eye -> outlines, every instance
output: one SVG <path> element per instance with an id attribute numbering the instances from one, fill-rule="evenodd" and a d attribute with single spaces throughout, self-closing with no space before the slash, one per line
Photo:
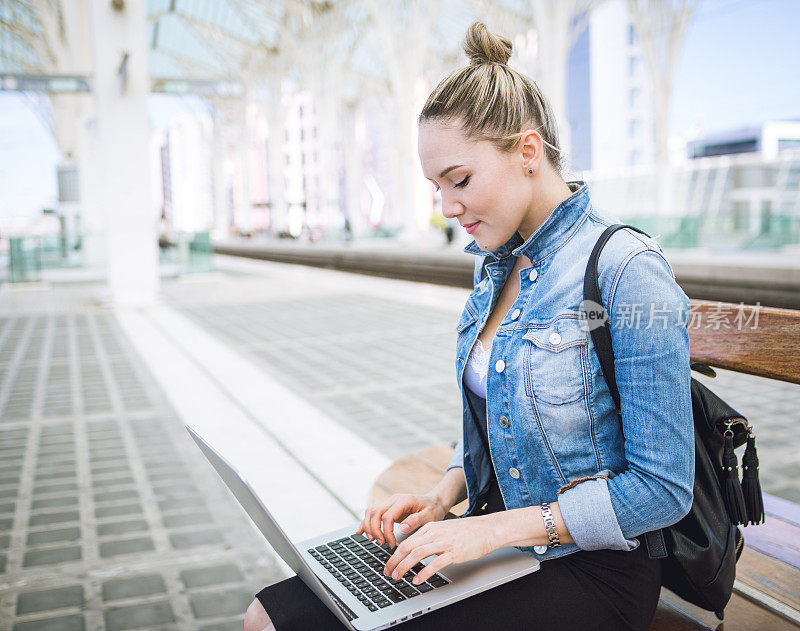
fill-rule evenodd
<path id="1" fill-rule="evenodd" d="M 464 187 L 469 181 L 470 180 L 470 176 L 466 176 L 465 179 L 458 183 L 453 186 L 455 187 Z"/>

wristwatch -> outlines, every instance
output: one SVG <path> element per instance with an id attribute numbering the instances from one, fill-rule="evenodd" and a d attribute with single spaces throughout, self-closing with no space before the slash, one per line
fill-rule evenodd
<path id="1" fill-rule="evenodd" d="M 555 548 L 561 545 L 558 535 L 555 523 L 549 504 L 550 503 L 544 502 L 541 505 L 541 509 L 545 528 L 548 535 L 549 542 L 549 546 Z"/>

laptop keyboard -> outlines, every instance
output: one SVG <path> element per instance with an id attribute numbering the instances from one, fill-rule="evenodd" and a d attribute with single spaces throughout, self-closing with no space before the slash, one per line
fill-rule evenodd
<path id="1" fill-rule="evenodd" d="M 397 581 L 383 576 L 383 569 L 391 555 L 388 543 L 381 546 L 361 535 L 351 535 L 308 550 L 309 554 L 323 566 L 330 574 L 372 612 L 448 584 L 447 580 L 438 574 L 432 576 L 420 585 L 412 585 L 411 581 L 416 574 L 424 568 L 424 564 L 419 563 Z"/>

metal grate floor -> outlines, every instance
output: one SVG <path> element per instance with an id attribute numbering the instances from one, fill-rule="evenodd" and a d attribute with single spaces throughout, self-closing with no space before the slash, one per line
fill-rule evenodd
<path id="1" fill-rule="evenodd" d="M 252 358 L 274 378 L 303 396 L 330 416 L 392 458 L 429 446 L 456 441 L 460 438 L 461 411 L 459 391 L 454 373 L 455 324 L 450 314 L 439 310 L 362 294 L 343 294 L 240 305 L 207 304 L 182 308 L 182 312 L 239 352 Z"/>
<path id="2" fill-rule="evenodd" d="M 284 576 L 265 551 L 267 547 L 196 448 L 118 327 L 112 313 L 88 308 L 59 314 L 34 314 L 0 318 L 0 602 L 0 628 L 30 631 L 49 629 L 241 629 L 244 612 L 258 589 Z"/>
<path id="3" fill-rule="evenodd" d="M 461 411 L 454 364 L 456 320 L 449 311 L 343 290 L 339 293 L 287 299 L 273 298 L 255 303 L 246 301 L 202 302 L 196 298 L 175 301 L 175 306 L 215 336 L 256 361 L 266 371 L 393 459 L 423 447 L 459 440 Z M 748 418 L 756 429 L 762 488 L 767 492 L 800 503 L 800 424 L 800 386 L 719 370 L 716 379 L 692 374 Z M 225 282 L 232 288 L 237 281 L 228 278 Z"/>

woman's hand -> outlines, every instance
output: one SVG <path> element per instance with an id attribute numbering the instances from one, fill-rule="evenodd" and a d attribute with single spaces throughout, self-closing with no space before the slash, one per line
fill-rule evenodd
<path id="1" fill-rule="evenodd" d="M 431 555 L 439 555 L 414 577 L 413 584 L 418 585 L 446 566 L 455 563 L 461 563 L 482 557 L 503 545 L 498 535 L 492 515 L 486 515 L 428 523 L 402 542 L 386 564 L 384 574 L 395 579 L 403 576 L 419 562 Z"/>
<path id="2" fill-rule="evenodd" d="M 395 523 L 400 522 L 400 530 L 405 533 L 409 532 L 430 522 L 443 520 L 446 513 L 449 508 L 444 506 L 439 499 L 431 495 L 395 494 L 388 498 L 383 504 L 367 509 L 365 516 L 356 534 L 364 534 L 371 540 L 375 540 L 380 546 L 387 542 L 392 548 L 396 546 L 396 542 L 393 531 Z"/>

